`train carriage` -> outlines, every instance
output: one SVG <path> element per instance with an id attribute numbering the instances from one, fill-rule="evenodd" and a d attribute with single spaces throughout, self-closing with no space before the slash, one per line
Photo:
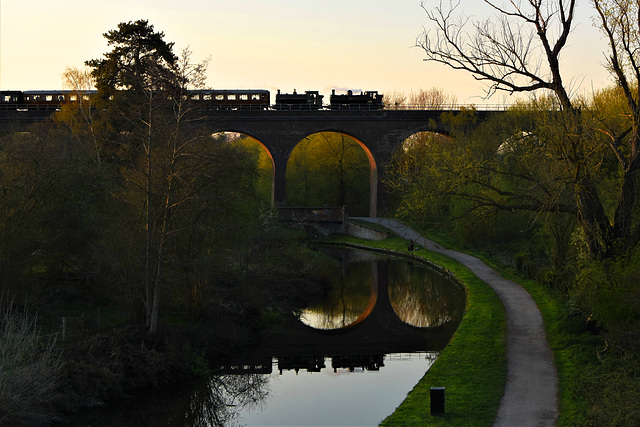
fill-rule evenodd
<path id="1" fill-rule="evenodd" d="M 268 90 L 249 89 L 241 90 L 215 90 L 195 90 L 189 91 L 188 98 L 197 105 L 208 108 L 223 110 L 253 110 L 251 109 L 261 110 L 269 108 L 270 104 L 270 94 Z"/>
<path id="2" fill-rule="evenodd" d="M 18 109 L 18 106 L 22 105 L 24 101 L 23 98 L 23 91 L 0 91 L 0 109 L 5 110 L 13 110 Z"/>
<path id="3" fill-rule="evenodd" d="M 68 103 L 78 103 L 82 101 L 89 101 L 90 97 L 97 92 L 95 91 L 81 91 L 81 92 L 69 90 L 39 90 L 35 91 L 24 91 L 22 104 L 23 108 L 31 110 L 60 110 L 63 104 Z"/>

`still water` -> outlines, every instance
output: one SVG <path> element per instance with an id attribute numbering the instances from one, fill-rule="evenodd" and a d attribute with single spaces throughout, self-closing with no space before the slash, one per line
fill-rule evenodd
<path id="1" fill-rule="evenodd" d="M 302 310 L 299 320 L 293 320 L 251 353 L 240 355 L 219 367 L 209 379 L 111 405 L 96 411 L 88 411 L 75 421 L 74 425 L 111 426 L 333 426 L 375 426 L 393 412 L 432 364 L 459 324 L 464 310 L 464 291 L 457 285 L 431 269 L 405 260 L 389 259 L 364 251 L 322 249 L 339 261 L 331 293 L 319 305 Z"/>

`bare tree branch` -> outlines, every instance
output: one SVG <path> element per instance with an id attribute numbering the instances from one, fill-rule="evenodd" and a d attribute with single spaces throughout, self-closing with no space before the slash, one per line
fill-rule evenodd
<path id="1" fill-rule="evenodd" d="M 489 0 L 483 0 L 489 8 L 498 13 L 498 24 L 492 25 L 491 21 L 471 22 L 469 18 L 455 13 L 461 3 L 449 1 L 446 7 L 443 0 L 431 9 L 425 0 L 420 3 L 433 27 L 425 30 L 415 43 L 428 55 L 424 60 L 444 64 L 454 69 L 468 71 L 475 79 L 488 82 L 487 98 L 499 91 L 511 93 L 531 92 L 543 89 L 553 91 L 563 108 L 569 110 L 573 108 L 568 92 L 564 86 L 560 72 L 559 57 L 571 31 L 575 7 L 575 0 L 569 0 L 568 5 L 562 0 L 549 1 L 529 0 L 523 7 L 522 1 L 511 0 L 511 9 L 504 8 Z M 559 33 L 554 41 L 550 35 L 555 32 Z M 544 67 L 542 58 L 547 59 Z"/>

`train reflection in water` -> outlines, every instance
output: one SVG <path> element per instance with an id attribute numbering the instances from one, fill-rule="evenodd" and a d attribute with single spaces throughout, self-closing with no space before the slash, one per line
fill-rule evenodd
<path id="1" fill-rule="evenodd" d="M 368 307 L 373 294 L 372 289 L 377 289 L 375 304 L 369 315 L 358 323 L 339 330 L 323 330 L 306 325 L 297 319 L 290 319 L 250 352 L 235 356 L 217 368 L 211 365 L 211 376 L 187 389 L 168 388 L 165 394 L 152 400 L 146 391 L 140 399 L 90 411 L 78 417 L 69 425 L 101 427 L 116 425 L 131 427 L 142 425 L 376 425 L 397 407 L 428 369 L 449 340 L 459 321 L 457 313 L 464 311 L 464 291 L 455 283 L 426 278 L 422 267 L 402 261 L 380 262 L 378 257 L 367 252 L 341 250 L 333 254 L 345 263 L 336 263 L 334 276 L 340 279 L 334 285 L 338 299 L 344 299 L 346 308 Z M 432 293 L 440 302 L 450 292 L 451 302 L 439 308 L 435 305 L 419 312 L 438 311 L 432 318 L 443 320 L 435 327 L 418 327 L 409 325 L 396 314 L 388 295 L 407 297 L 409 291 L 420 293 Z M 380 315 L 379 307 L 385 307 L 384 312 L 395 318 Z M 402 282 L 398 291 L 395 281 Z M 407 307 L 418 307 L 412 301 Z M 340 309 L 332 311 L 340 316 Z M 420 302 L 424 298 L 411 298 Z M 439 283 L 430 287 L 427 283 Z M 392 282 L 385 284 L 390 277 Z"/>
<path id="2" fill-rule="evenodd" d="M 409 261 L 397 260 L 391 263 L 375 254 L 361 251 L 339 251 L 340 255 L 349 257 L 343 264 L 342 271 L 336 273 L 332 291 L 323 302 L 302 312 L 299 320 L 291 319 L 274 334 L 270 335 L 259 348 L 250 353 L 237 356 L 234 361 L 223 366 L 217 372 L 225 374 L 256 373 L 271 373 L 276 369 L 281 373 L 286 370 L 320 372 L 330 363 L 335 373 L 338 369 L 377 371 L 384 367 L 385 356 L 392 353 L 437 352 L 444 348 L 455 331 L 464 313 L 465 293 L 459 285 L 435 271 Z"/>

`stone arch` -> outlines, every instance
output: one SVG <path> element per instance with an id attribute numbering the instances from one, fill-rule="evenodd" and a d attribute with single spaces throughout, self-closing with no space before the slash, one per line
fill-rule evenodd
<path id="1" fill-rule="evenodd" d="M 374 153 L 367 144 L 363 141 L 361 137 L 347 131 L 332 127 L 330 128 L 321 128 L 313 132 L 303 136 L 298 142 L 289 149 L 286 156 L 288 161 L 296 147 L 306 138 L 319 133 L 329 132 L 345 136 L 350 138 L 356 142 L 364 152 L 367 158 L 369 166 L 369 207 L 368 211 L 370 217 L 377 217 L 378 187 L 378 166 L 379 162 Z"/>
<path id="2" fill-rule="evenodd" d="M 399 135 L 399 145 L 401 145 L 404 141 L 412 136 L 423 132 L 427 132 L 431 133 L 438 134 L 450 137 L 450 133 L 441 127 L 435 127 L 428 124 L 411 128 L 404 131 Z"/>
<path id="3" fill-rule="evenodd" d="M 271 149 L 259 138 L 244 130 L 230 130 L 224 127 L 224 130 L 212 130 L 211 135 L 222 133 L 233 133 L 240 134 L 249 138 L 258 143 L 258 144 L 263 150 L 267 155 L 270 161 L 271 165 L 271 188 L 270 203 L 272 207 L 275 205 L 276 171 L 276 166 L 273 153 Z"/>

